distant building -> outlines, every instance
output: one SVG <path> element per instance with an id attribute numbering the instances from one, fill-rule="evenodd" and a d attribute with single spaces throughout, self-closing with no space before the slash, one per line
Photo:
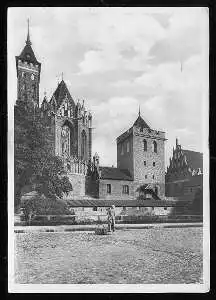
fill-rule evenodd
<path id="1" fill-rule="evenodd" d="M 169 162 L 169 166 L 167 167 L 167 171 L 165 177 L 165 195 L 168 197 L 175 197 L 181 200 L 185 200 L 192 201 L 199 190 L 203 191 L 203 154 L 199 152 L 183 149 L 176 139 L 176 145 L 175 150 L 173 147 L 173 154 Z"/>

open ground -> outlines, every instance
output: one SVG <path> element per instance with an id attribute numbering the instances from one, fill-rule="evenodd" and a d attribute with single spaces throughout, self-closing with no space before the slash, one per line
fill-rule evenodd
<path id="1" fill-rule="evenodd" d="M 111 235 L 106 235 L 102 236 L 96 235 L 92 232 L 37 232 L 15 233 L 15 283 L 52 284 L 100 284 L 105 283 L 116 284 L 120 283 L 135 284 L 160 283 L 168 284 L 189 283 L 202 283 L 202 228 L 198 227 L 190 228 L 159 228 L 143 229 L 119 230 Z"/>

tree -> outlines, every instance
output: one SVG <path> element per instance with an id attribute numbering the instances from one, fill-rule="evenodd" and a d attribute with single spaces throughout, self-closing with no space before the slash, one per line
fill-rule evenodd
<path id="1" fill-rule="evenodd" d="M 14 131 L 14 149 L 15 155 L 14 160 L 15 164 L 14 168 L 15 178 L 15 208 L 19 206 L 20 203 L 21 191 L 24 186 L 29 184 L 35 186 L 35 188 L 40 194 L 44 194 L 46 197 L 59 198 L 63 197 L 64 193 L 68 194 L 68 192 L 72 190 L 72 186 L 67 176 L 65 176 L 64 167 L 62 159 L 54 155 L 52 147 L 53 143 L 53 137 L 50 128 L 50 118 L 46 119 L 41 117 L 39 108 L 36 110 L 30 107 L 27 107 L 22 101 L 16 102 L 14 113 L 14 124 L 15 122 Z"/>

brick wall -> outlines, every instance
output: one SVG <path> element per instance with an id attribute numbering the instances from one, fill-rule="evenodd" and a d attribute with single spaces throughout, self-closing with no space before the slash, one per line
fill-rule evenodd
<path id="1" fill-rule="evenodd" d="M 134 159 L 134 179 L 137 183 L 142 184 L 150 184 L 158 187 L 158 194 L 160 197 L 164 197 L 165 191 L 165 164 L 164 139 L 165 137 L 163 132 L 159 132 L 155 131 L 147 132 L 148 129 L 146 129 L 141 133 L 138 128 L 134 128 L 134 141 L 133 145 Z M 154 140 L 157 144 L 157 153 L 154 152 L 152 146 Z M 144 138 L 147 142 L 147 151 L 144 151 L 144 144 L 143 142 Z"/>
<path id="2" fill-rule="evenodd" d="M 135 199 L 135 191 L 133 181 L 114 180 L 104 179 L 100 179 L 99 184 L 99 198 L 102 198 L 108 200 L 121 200 L 119 199 L 126 200 L 131 200 Z M 129 187 L 129 194 L 124 194 L 123 191 L 123 185 L 128 185 Z M 107 184 L 111 184 L 111 192 L 109 195 L 107 192 Z"/>

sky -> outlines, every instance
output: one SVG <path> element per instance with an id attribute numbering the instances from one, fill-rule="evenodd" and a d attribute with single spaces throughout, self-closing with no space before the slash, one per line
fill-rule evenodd
<path id="1" fill-rule="evenodd" d="M 166 131 L 165 154 L 165 162 L 167 166 L 177 137 L 184 149 L 202 152 L 207 135 L 208 109 L 208 8 L 202 8 L 96 8 L 54 8 L 9 8 L 8 13 L 8 102 L 10 106 L 16 102 L 17 90 L 15 56 L 20 54 L 24 47 L 27 34 L 27 19 L 30 18 L 30 37 L 37 60 L 41 62 L 40 102 L 42 102 L 45 91 L 50 99 L 62 77 L 61 73 L 75 102 L 84 99 L 86 107 L 93 115 L 93 153 L 98 152 L 100 159 L 100 165 L 116 166 L 117 155 L 116 146 L 116 138 L 122 133 L 131 127 L 138 116 L 139 105 L 142 117 L 152 129 Z"/>

